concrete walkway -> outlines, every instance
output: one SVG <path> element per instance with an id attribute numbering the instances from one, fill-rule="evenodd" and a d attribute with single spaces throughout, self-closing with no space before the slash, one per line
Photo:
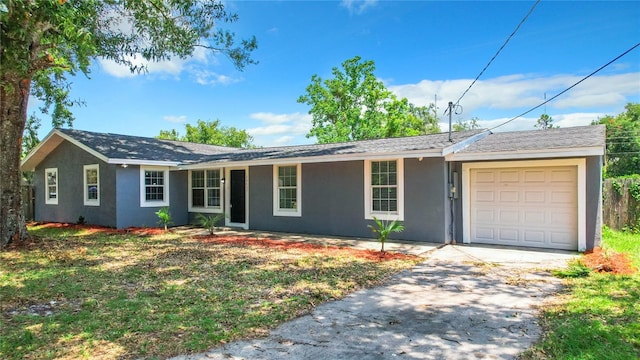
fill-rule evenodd
<path id="1" fill-rule="evenodd" d="M 548 269 L 564 266 L 575 254 L 564 252 L 517 250 L 499 247 L 447 246 L 441 247 L 437 244 L 397 244 L 401 251 L 422 254 L 426 260 L 411 270 L 404 271 L 389 279 L 385 286 L 359 291 L 341 300 L 320 305 L 310 314 L 281 325 L 265 338 L 231 343 L 200 354 L 180 356 L 173 360 L 228 359 L 507 359 L 514 358 L 520 352 L 528 348 L 541 334 L 536 319 L 536 308 L 549 296 L 561 288 L 561 282 L 549 274 Z M 352 246 L 380 245 L 351 239 Z M 310 241 L 305 234 L 299 241 Z M 333 239 L 339 243 L 349 239 Z"/>

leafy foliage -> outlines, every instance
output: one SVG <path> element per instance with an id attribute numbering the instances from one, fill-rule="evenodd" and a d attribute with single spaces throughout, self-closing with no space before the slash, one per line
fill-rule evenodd
<path id="1" fill-rule="evenodd" d="M 476 129 L 480 127 L 478 123 L 478 119 L 479 118 L 475 117 L 469 120 L 462 120 L 460 119 L 455 122 L 457 123 L 452 124 L 452 130 L 455 131 L 462 131 Z"/>
<path id="2" fill-rule="evenodd" d="M 541 114 L 540 118 L 539 118 L 534 126 L 535 127 L 542 130 L 557 128 L 559 128 L 559 126 L 555 125 L 553 125 L 553 119 L 550 115 L 546 114 Z"/>
<path id="3" fill-rule="evenodd" d="M 164 207 L 155 212 L 159 220 L 158 223 L 164 227 L 165 232 L 166 232 L 169 225 L 173 224 L 172 216 L 168 207 Z"/>
<path id="4" fill-rule="evenodd" d="M 0 246 L 11 241 L 26 238 L 26 225 L 20 215 L 19 180 L 20 176 L 19 161 L 21 153 L 21 136 L 27 121 L 26 111 L 29 95 L 41 100 L 41 112 L 51 115 L 53 127 L 71 125 L 74 119 L 71 108 L 83 102 L 69 98 L 71 84 L 66 77 L 81 74 L 89 75 L 93 60 L 100 58 L 128 67 L 132 72 L 145 72 L 144 61 L 151 62 L 188 57 L 199 47 L 229 58 L 239 71 L 256 62 L 250 55 L 258 47 L 255 37 L 237 41 L 234 33 L 221 27 L 238 21 L 238 15 L 228 11 L 222 1 L 210 0 L 126 1 L 100 0 L 68 1 L 25 1 L 19 0 L 0 3 L 0 124 L 0 133 L 9 135 L 0 137 L 0 159 L 6 160 L 0 168 L 0 175 L 7 183 L 0 195 L 1 214 L 13 214 L 0 220 Z"/>
<path id="5" fill-rule="evenodd" d="M 373 218 L 375 225 L 367 225 L 372 231 L 375 237 L 380 241 L 381 245 L 381 252 L 384 252 L 384 245 L 387 239 L 392 232 L 402 232 L 404 229 L 404 225 L 399 222 L 400 221 L 394 220 L 390 221 L 386 220 L 381 220 L 374 216 Z"/>
<path id="6" fill-rule="evenodd" d="M 225 216 L 225 214 L 223 213 L 212 215 L 205 215 L 201 213 L 197 213 L 196 218 L 198 225 L 208 230 L 210 235 L 214 235 L 215 230 L 218 225 Z"/>
<path id="7" fill-rule="evenodd" d="M 198 120 L 196 125 L 185 124 L 186 135 L 182 136 L 174 129 L 167 131 L 162 129 L 156 138 L 170 140 L 185 141 L 189 142 L 224 146 L 240 148 L 250 148 L 255 147 L 253 144 L 253 137 L 244 130 L 240 130 L 234 127 L 226 127 L 220 125 L 220 120 L 208 121 Z"/>
<path id="8" fill-rule="evenodd" d="M 640 174 L 640 104 L 636 103 L 630 103 L 625 106 L 626 111 L 616 116 L 606 116 L 593 122 L 593 124 L 604 124 L 606 127 L 606 170 L 605 176 L 609 177 L 616 177 L 634 174 Z"/>
<path id="9" fill-rule="evenodd" d="M 374 76 L 375 66 L 373 61 L 363 61 L 357 56 L 342 63 L 342 69 L 334 67 L 332 71 L 333 78 L 324 80 L 319 76 L 314 74 L 311 78 L 311 83 L 306 89 L 306 94 L 299 97 L 297 101 L 311 106 L 309 113 L 313 118 L 312 127 L 307 137 L 316 137 L 318 143 L 346 142 L 346 141 L 415 135 L 440 132 L 437 119 L 433 114 L 433 106 L 419 107 L 412 104 L 405 98 L 399 99 Z"/>

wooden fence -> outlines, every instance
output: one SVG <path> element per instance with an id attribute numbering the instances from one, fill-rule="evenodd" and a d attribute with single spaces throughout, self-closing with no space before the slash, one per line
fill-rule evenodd
<path id="1" fill-rule="evenodd" d="M 620 230 L 625 230 L 640 231 L 640 179 L 605 179 L 603 186 L 603 220 L 604 224 L 613 229 Z"/>

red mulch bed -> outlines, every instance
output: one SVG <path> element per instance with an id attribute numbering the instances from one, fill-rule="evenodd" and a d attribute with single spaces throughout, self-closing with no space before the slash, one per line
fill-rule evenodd
<path id="1" fill-rule="evenodd" d="M 342 254 L 347 253 L 354 256 L 371 260 L 375 260 L 386 261 L 398 259 L 415 259 L 419 257 L 408 254 L 389 252 L 382 253 L 380 251 L 356 249 L 348 247 L 330 246 L 314 243 L 297 242 L 274 239 L 261 239 L 239 236 L 196 235 L 191 237 L 205 243 L 230 244 L 248 246 L 261 246 L 270 248 L 286 250 L 293 249 L 317 253 L 317 254 L 330 255 Z"/>
<path id="2" fill-rule="evenodd" d="M 40 226 L 44 228 L 63 228 L 75 230 L 83 230 L 89 234 L 101 233 L 112 234 L 119 234 L 150 235 L 159 235 L 164 233 L 164 228 L 131 227 L 123 229 L 116 229 L 104 226 L 94 225 L 63 223 L 30 223 L 29 226 Z"/>
<path id="3" fill-rule="evenodd" d="M 408 254 L 389 252 L 383 252 L 371 250 L 361 250 L 348 247 L 328 246 L 315 243 L 295 242 L 276 239 L 261 239 L 239 236 L 196 235 L 192 238 L 204 243 L 231 244 L 245 246 L 260 246 L 283 250 L 294 249 L 328 255 L 334 255 L 347 253 L 353 256 L 370 260 L 387 261 L 398 259 L 415 259 L 419 257 Z M 164 233 L 164 229 L 160 228 L 144 228 L 132 227 L 124 229 L 116 229 L 102 226 L 92 225 L 85 225 L 65 223 L 29 223 L 33 226 L 37 225 L 46 228 L 65 228 L 75 230 L 83 230 L 90 235 L 99 233 L 110 234 L 130 234 L 144 236 L 160 235 Z M 14 244 L 9 244 L 9 248 L 31 247 L 32 244 Z M 26 243 L 33 243 L 36 239 L 32 237 Z"/>
<path id="4" fill-rule="evenodd" d="M 592 250 L 585 253 L 581 260 L 584 265 L 598 272 L 604 272 L 623 275 L 631 275 L 639 271 L 633 265 L 631 259 L 624 253 L 619 253 L 612 250 L 604 250 L 599 247 L 597 247 Z"/>

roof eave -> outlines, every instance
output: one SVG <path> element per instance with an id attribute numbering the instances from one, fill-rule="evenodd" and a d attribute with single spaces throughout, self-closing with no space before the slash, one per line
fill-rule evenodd
<path id="1" fill-rule="evenodd" d="M 176 167 L 180 165 L 180 162 L 172 161 L 147 160 L 139 159 L 117 159 L 119 158 L 111 159 L 111 158 L 106 161 L 108 164 L 123 165 L 151 166 L 161 166 Z"/>
<path id="2" fill-rule="evenodd" d="M 604 148 L 601 146 L 596 146 L 592 147 L 569 148 L 559 149 L 547 149 L 537 150 L 515 151 L 493 152 L 468 152 L 449 154 L 444 158 L 448 161 L 473 161 L 496 160 L 508 160 L 546 158 L 558 158 L 575 157 L 596 156 L 600 156 L 604 155 Z"/>
<path id="3" fill-rule="evenodd" d="M 187 170 L 191 169 L 200 169 L 223 166 L 226 167 L 258 166 L 262 165 L 285 164 L 308 163 L 336 162 L 353 161 L 375 159 L 381 159 L 431 157 L 442 157 L 442 151 L 440 147 L 432 149 L 397 152 L 365 153 L 338 155 L 330 155 L 306 157 L 291 157 L 236 161 L 228 160 L 202 162 L 193 164 L 183 165 L 178 168 Z"/>

